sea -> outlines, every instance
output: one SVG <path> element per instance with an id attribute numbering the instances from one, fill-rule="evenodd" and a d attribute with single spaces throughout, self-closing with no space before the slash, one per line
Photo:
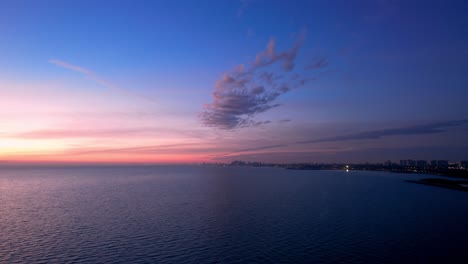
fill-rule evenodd
<path id="1" fill-rule="evenodd" d="M 199 166 L 118 166 L 0 167 L 0 263 L 468 263 L 468 192 L 459 191 L 405 182 L 435 176 L 384 172 L 356 171 L 295 170 L 260 167 Z"/>

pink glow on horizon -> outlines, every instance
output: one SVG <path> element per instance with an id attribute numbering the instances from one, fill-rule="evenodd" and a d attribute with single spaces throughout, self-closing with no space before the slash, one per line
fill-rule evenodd
<path id="1" fill-rule="evenodd" d="M 166 114 L 163 105 L 145 101 L 105 87 L 89 89 L 88 86 L 93 86 L 97 84 L 85 80 L 78 83 L 50 80 L 27 82 L 19 80 L 0 81 L 0 105 L 2 105 L 0 136 L 0 161 L 39 162 L 111 162 L 120 163 L 124 162 L 141 163 L 193 163 L 207 161 L 209 156 L 217 154 L 209 142 L 203 135 L 208 132 L 198 125 L 196 117 L 189 121 L 185 115 Z M 90 70 L 58 61 L 49 61 L 52 63 L 86 75 L 93 74 Z"/>

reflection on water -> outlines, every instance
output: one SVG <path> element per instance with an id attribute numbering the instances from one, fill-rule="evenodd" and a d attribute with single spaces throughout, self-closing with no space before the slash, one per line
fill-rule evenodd
<path id="1" fill-rule="evenodd" d="M 338 171 L 298 171 L 268 168 L 258 168 L 194 166 L 160 166 L 156 167 L 133 167 L 0 169 L 0 262 L 10 263 L 71 262 L 178 263 L 247 262 L 334 263 L 339 262 L 362 263 L 441 262 L 462 263 L 468 241 L 468 227 L 464 224 L 468 215 L 468 193 L 403 182 L 407 179 L 414 179 L 422 176 L 378 172 Z"/>

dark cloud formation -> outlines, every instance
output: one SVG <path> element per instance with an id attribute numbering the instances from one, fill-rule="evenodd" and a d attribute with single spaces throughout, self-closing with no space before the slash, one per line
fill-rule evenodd
<path id="1" fill-rule="evenodd" d="M 255 121 L 250 119 L 248 120 L 247 120 L 238 126 L 241 127 L 257 127 L 271 123 L 271 121 L 270 120 L 262 121 Z"/>
<path id="2" fill-rule="evenodd" d="M 377 139 L 388 136 L 420 135 L 429 134 L 433 134 L 445 132 L 449 127 L 456 127 L 461 126 L 468 125 L 468 120 L 456 120 L 454 121 L 440 122 L 422 125 L 418 125 L 406 127 L 398 128 L 386 129 L 370 131 L 348 135 L 340 136 L 330 137 L 314 140 L 295 142 L 298 144 L 321 143 L 322 142 L 335 142 L 356 140 Z"/>
<path id="3" fill-rule="evenodd" d="M 379 148 L 344 150 L 339 150 L 332 152 L 315 151 L 299 152 L 281 152 L 267 151 L 259 153 L 241 153 L 225 156 L 219 155 L 213 159 L 225 162 L 230 162 L 234 160 L 240 160 L 266 162 L 275 162 L 280 163 L 291 162 L 295 163 L 302 162 L 312 162 L 310 161 L 330 163 L 331 162 L 346 162 L 353 163 L 376 162 L 381 162 L 384 160 L 398 160 L 404 157 L 415 159 L 420 159 L 429 160 L 434 159 L 447 160 L 455 160 L 466 159 L 466 153 L 468 153 L 468 146 L 452 147 L 435 146 L 433 147 L 419 147 L 397 148 Z"/>
<path id="4" fill-rule="evenodd" d="M 408 136 L 417 135 L 436 134 L 445 132 L 449 130 L 449 128 L 468 126 L 468 119 L 464 120 L 458 120 L 438 122 L 427 124 L 396 128 L 385 129 L 369 131 L 347 135 L 330 137 L 312 140 L 287 143 L 278 142 L 278 144 L 255 146 L 245 149 L 240 149 L 219 155 L 216 155 L 216 158 L 227 157 L 232 157 L 239 153 L 257 151 L 271 149 L 294 146 L 308 144 L 331 142 L 338 142 L 356 140 L 378 139 L 389 136 Z M 344 152 L 349 150 L 344 150 L 336 149 L 335 151 L 329 153 Z M 290 122 L 289 118 L 284 120 L 280 120 L 279 122 Z M 324 151 L 317 151 L 317 154 L 324 155 Z M 334 150 L 329 147 L 326 148 L 329 150 Z"/>
<path id="5" fill-rule="evenodd" d="M 258 126 L 268 124 L 272 122 L 270 120 L 266 120 L 266 121 L 255 122 L 254 125 L 254 126 Z"/>
<path id="6" fill-rule="evenodd" d="M 303 85 L 311 79 L 303 78 L 296 74 L 293 79 L 284 77 L 295 68 L 295 61 L 298 52 L 304 40 L 305 33 L 302 32 L 291 49 L 277 53 L 275 46 L 275 40 L 271 39 L 266 49 L 258 54 L 249 69 L 242 64 L 229 73 L 225 73 L 221 79 L 216 83 L 213 95 L 213 102 L 204 106 L 204 110 L 200 115 L 202 123 L 206 126 L 214 127 L 222 129 L 232 129 L 242 127 L 257 126 L 260 124 L 252 120 L 253 116 L 279 106 L 275 101 L 279 96 Z M 281 67 L 279 73 L 262 69 L 277 64 Z"/>
<path id="7" fill-rule="evenodd" d="M 201 114 L 201 118 L 204 125 L 216 127 L 224 129 L 231 129 L 237 127 L 241 127 L 250 126 L 252 123 L 251 117 L 258 113 L 264 112 L 279 105 L 272 102 L 282 93 L 280 90 L 270 91 L 261 86 L 257 86 L 252 88 L 247 88 L 243 80 L 236 80 L 226 76 L 222 81 L 218 83 L 216 91 L 213 93 L 214 101 L 212 104 L 205 105 L 205 111 Z"/>
<path id="8" fill-rule="evenodd" d="M 277 144 L 273 145 L 263 146 L 249 148 L 236 150 L 222 154 L 218 154 L 213 156 L 214 158 L 227 157 L 240 153 L 245 152 L 257 151 L 262 150 L 277 148 L 281 147 L 285 147 L 290 146 L 287 144 Z"/>
<path id="9" fill-rule="evenodd" d="M 281 147 L 285 147 L 289 145 L 286 144 L 279 144 L 275 145 L 265 146 L 260 147 L 245 149 L 240 150 L 233 152 L 231 152 L 231 154 L 233 153 L 244 152 L 253 151 L 269 149 Z"/>

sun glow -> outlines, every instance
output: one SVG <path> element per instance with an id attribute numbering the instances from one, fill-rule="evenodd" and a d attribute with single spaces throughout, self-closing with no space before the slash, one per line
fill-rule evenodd
<path id="1" fill-rule="evenodd" d="M 8 155 L 25 154 L 35 154 L 47 152 L 54 152 L 59 151 L 63 149 L 63 142 L 52 141 L 48 140 L 49 141 L 36 140 L 14 139 L 0 139 L 0 155 L 4 156 Z"/>

